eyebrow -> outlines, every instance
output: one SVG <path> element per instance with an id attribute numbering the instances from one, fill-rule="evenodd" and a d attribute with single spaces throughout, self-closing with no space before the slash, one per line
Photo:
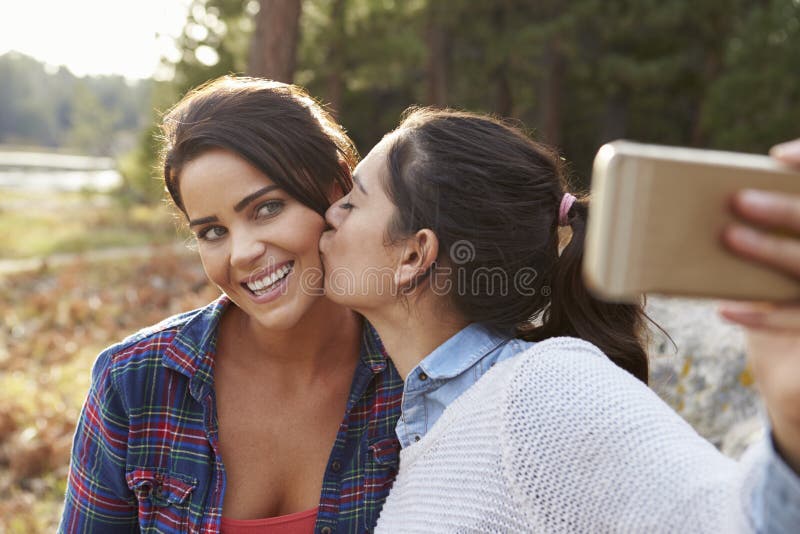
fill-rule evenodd
<path id="1" fill-rule="evenodd" d="M 357 187 L 366 195 L 368 194 L 361 181 L 357 175 L 353 173 L 353 180 Z"/>
<path id="2" fill-rule="evenodd" d="M 189 226 L 191 227 L 208 223 L 213 222 L 217 222 L 220 220 L 215 216 L 209 216 L 211 217 L 206 217 L 190 221 Z"/>
<path id="3" fill-rule="evenodd" d="M 263 195 L 272 191 L 280 188 L 279 186 L 274 184 L 269 186 L 264 187 L 253 193 L 248 195 L 234 206 L 234 211 L 238 213 L 244 209 L 253 201 Z"/>
<path id="4" fill-rule="evenodd" d="M 234 206 L 234 211 L 239 212 L 243 210 L 252 202 L 258 198 L 272 191 L 281 188 L 277 185 L 271 185 L 262 188 L 253 193 L 248 195 L 240 201 Z M 189 224 L 190 227 L 219 221 L 218 216 L 209 216 L 190 221 Z"/>

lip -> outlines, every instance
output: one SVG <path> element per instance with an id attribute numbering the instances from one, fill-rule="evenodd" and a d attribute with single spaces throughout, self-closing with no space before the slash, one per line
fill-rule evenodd
<path id="1" fill-rule="evenodd" d="M 293 262 L 293 260 L 289 260 L 273 265 L 271 267 L 257 270 L 251 273 L 247 278 L 240 281 L 240 285 L 241 284 L 245 286 L 252 281 L 260 279 L 270 275 L 279 270 L 285 266 Z"/>
<path id="2" fill-rule="evenodd" d="M 248 288 L 244 285 L 244 290 L 252 301 L 257 304 L 264 304 L 277 299 L 284 295 L 290 278 L 294 273 L 293 268 L 289 273 L 267 292 L 260 295 L 256 295 Z"/>
<path id="3" fill-rule="evenodd" d="M 240 284 L 243 290 L 252 302 L 259 304 L 267 303 L 277 299 L 285 294 L 289 279 L 294 273 L 294 261 L 290 260 L 276 265 L 268 269 L 263 269 L 255 272 L 244 282 Z M 268 291 L 265 293 L 257 295 L 247 287 L 247 282 L 260 279 L 273 273 L 289 264 L 292 265 L 289 273 Z"/>

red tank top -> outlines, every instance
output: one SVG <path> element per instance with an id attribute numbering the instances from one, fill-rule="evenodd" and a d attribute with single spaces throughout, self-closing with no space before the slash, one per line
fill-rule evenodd
<path id="1" fill-rule="evenodd" d="M 221 534 L 308 534 L 313 533 L 318 513 L 318 506 L 310 510 L 269 518 L 249 520 L 230 519 L 223 517 L 221 521 Z"/>

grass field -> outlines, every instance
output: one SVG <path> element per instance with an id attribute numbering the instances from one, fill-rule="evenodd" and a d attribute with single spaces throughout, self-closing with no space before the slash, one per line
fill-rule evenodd
<path id="1" fill-rule="evenodd" d="M 108 195 L 85 193 L 47 193 L 32 191 L 11 191 L 3 190 L 0 195 L 0 259 L 12 259 L 68 253 L 75 253 L 110 247 L 129 247 L 168 243 L 185 238 L 171 210 L 165 205 L 150 206 L 127 205 Z"/>
<path id="2" fill-rule="evenodd" d="M 214 298 L 218 292 L 207 284 L 198 260 L 189 254 L 161 253 L 154 257 L 88 264 L 78 261 L 57 270 L 0 277 L 0 457 L 0 532 L 19 534 L 54 532 L 61 510 L 72 435 L 89 384 L 91 365 L 100 350 L 141 328 L 173 314 L 200 306 Z"/>
<path id="3" fill-rule="evenodd" d="M 60 267 L 0 276 L 0 533 L 27 534 L 55 532 L 62 505 L 72 434 L 89 385 L 91 366 L 99 351 L 139 329 L 173 314 L 205 304 L 216 296 L 217 291 L 208 285 L 197 257 L 192 253 L 175 253 L 170 247 L 149 250 L 150 246 L 186 241 L 167 206 L 125 205 L 113 196 L 84 193 L 48 193 L 2 190 L 0 200 L 0 262 L 14 265 L 16 260 L 61 254 Z M 88 263 L 82 260 L 79 253 L 122 247 L 139 247 L 144 255 Z"/>

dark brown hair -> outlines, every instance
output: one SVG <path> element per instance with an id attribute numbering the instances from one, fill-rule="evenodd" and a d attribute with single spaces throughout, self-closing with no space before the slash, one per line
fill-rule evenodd
<path id="1" fill-rule="evenodd" d="M 567 221 L 573 233 L 570 241 L 559 255 L 558 219 L 560 203 L 568 188 L 561 160 L 554 151 L 529 139 L 521 130 L 493 118 L 464 112 L 426 108 L 409 110 L 397 130 L 391 134 L 388 160 L 387 193 L 397 208 L 389 227 L 389 238 L 396 241 L 424 228 L 432 229 L 439 241 L 438 265 L 448 267 L 452 281 L 450 295 L 455 308 L 468 320 L 535 342 L 554 336 L 575 336 L 597 345 L 612 361 L 646 383 L 648 379 L 648 361 L 642 337 L 644 317 L 642 306 L 604 303 L 590 296 L 580 274 L 588 206 L 587 198 L 577 199 L 569 212 Z"/>
<path id="2" fill-rule="evenodd" d="M 163 139 L 162 162 L 166 188 L 175 205 L 185 212 L 179 189 L 179 174 L 185 164 L 210 149 L 221 148 L 237 154 L 252 164 L 295 199 L 323 215 L 330 204 L 331 187 L 336 183 L 344 193 L 352 188 L 351 171 L 357 161 L 357 153 L 351 140 L 329 114 L 300 87 L 263 79 L 226 76 L 209 82 L 191 91 L 164 116 L 162 125 Z"/>

